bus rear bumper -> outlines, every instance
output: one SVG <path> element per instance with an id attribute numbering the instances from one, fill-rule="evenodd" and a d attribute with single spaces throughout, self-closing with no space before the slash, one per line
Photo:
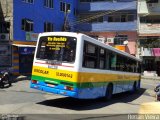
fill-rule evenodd
<path id="1" fill-rule="evenodd" d="M 34 84 L 31 83 L 30 86 L 30 88 L 32 88 L 43 91 L 52 93 L 57 94 L 68 96 L 72 97 L 77 98 L 77 93 L 73 91 L 63 90 L 51 87 L 45 86 Z"/>

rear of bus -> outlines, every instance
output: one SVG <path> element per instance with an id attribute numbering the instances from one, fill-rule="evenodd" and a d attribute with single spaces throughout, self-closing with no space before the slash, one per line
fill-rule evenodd
<path id="1" fill-rule="evenodd" d="M 32 78 L 30 86 L 32 88 L 40 90 L 47 92 L 64 95 L 66 96 L 77 97 L 77 91 L 76 93 L 77 83 L 77 74 L 76 70 L 77 65 L 75 65 L 76 55 L 77 38 L 76 33 L 67 33 L 63 32 L 57 33 L 59 32 L 55 32 L 51 33 L 40 33 L 39 37 L 34 58 L 33 68 L 32 71 Z"/>

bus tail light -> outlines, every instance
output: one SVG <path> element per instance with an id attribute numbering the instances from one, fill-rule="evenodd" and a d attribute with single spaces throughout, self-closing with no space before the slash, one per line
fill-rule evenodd
<path id="1" fill-rule="evenodd" d="M 39 82 L 35 80 L 30 81 L 34 84 L 37 84 Z"/>
<path id="2" fill-rule="evenodd" d="M 67 90 L 71 90 L 70 91 L 74 90 L 74 88 L 69 86 L 68 86 L 63 87 Z"/>

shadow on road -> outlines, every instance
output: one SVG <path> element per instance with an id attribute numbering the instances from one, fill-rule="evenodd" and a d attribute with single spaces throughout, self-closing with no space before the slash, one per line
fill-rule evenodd
<path id="1" fill-rule="evenodd" d="M 85 110 L 89 110 L 105 107 L 115 103 L 125 103 L 131 102 L 141 96 L 146 90 L 146 89 L 141 88 L 139 91 L 134 94 L 132 94 L 129 92 L 122 93 L 114 95 L 113 96 L 112 100 L 108 101 L 102 101 L 102 99 L 76 99 L 69 97 L 67 97 L 55 99 L 46 100 L 38 103 L 37 104 L 53 107 L 64 108 L 64 109 L 79 110 L 77 111 Z M 128 103 L 130 104 L 132 103 Z"/>
<path id="2" fill-rule="evenodd" d="M 13 85 L 9 86 L 10 85 L 6 85 L 3 87 L 0 86 L 0 89 L 3 89 L 11 87 Z"/>

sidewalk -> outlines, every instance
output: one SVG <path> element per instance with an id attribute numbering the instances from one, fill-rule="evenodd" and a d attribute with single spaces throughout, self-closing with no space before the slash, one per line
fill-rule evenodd
<path id="1" fill-rule="evenodd" d="M 12 76 L 13 83 L 14 82 L 16 82 L 26 80 L 31 80 L 31 76 L 27 75 L 29 76 L 19 75 L 21 76 Z"/>

